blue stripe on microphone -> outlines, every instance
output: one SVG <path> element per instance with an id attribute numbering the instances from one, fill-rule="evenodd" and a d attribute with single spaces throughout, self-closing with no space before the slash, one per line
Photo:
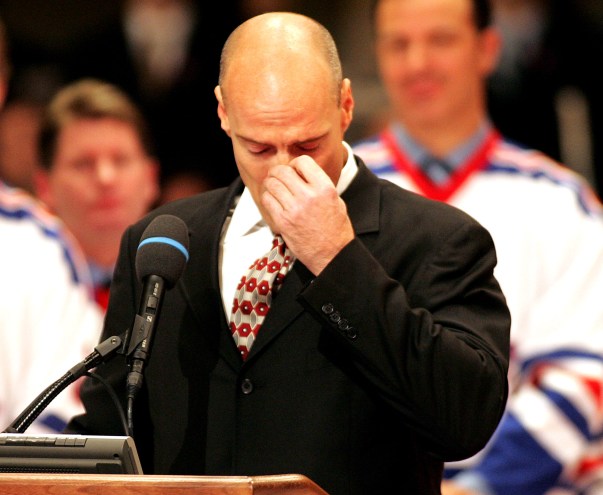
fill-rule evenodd
<path id="1" fill-rule="evenodd" d="M 143 245 L 147 244 L 156 243 L 160 243 L 167 244 L 179 250 L 185 257 L 188 262 L 189 258 L 189 254 L 187 249 L 179 242 L 172 239 L 168 237 L 150 237 L 140 242 L 138 249 L 140 249 Z"/>

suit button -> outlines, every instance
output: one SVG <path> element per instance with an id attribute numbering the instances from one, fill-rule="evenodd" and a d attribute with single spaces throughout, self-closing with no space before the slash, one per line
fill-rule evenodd
<path id="1" fill-rule="evenodd" d="M 245 379 L 241 384 L 241 390 L 243 394 L 248 395 L 252 393 L 254 387 L 252 381 L 249 379 Z"/>
<path id="2" fill-rule="evenodd" d="M 337 324 L 339 329 L 343 331 L 345 331 L 349 329 L 350 327 L 348 323 L 348 320 L 344 318 L 342 318 Z"/>
<path id="3" fill-rule="evenodd" d="M 342 319 L 340 313 L 338 312 L 334 312 L 329 315 L 329 319 L 333 322 L 335 323 L 339 323 L 341 320 Z"/>
<path id="4" fill-rule="evenodd" d="M 358 336 L 357 330 L 354 328 L 350 326 L 349 326 L 345 332 L 347 336 L 350 340 L 355 340 Z"/>
<path id="5" fill-rule="evenodd" d="M 333 304 L 329 303 L 327 303 L 323 305 L 321 309 L 323 313 L 328 315 L 334 312 L 334 308 Z"/>

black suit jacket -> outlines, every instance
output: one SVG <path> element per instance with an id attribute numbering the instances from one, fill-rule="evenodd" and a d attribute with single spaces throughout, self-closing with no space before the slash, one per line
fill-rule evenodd
<path id="1" fill-rule="evenodd" d="M 485 444 L 500 419 L 506 400 L 510 317 L 500 288 L 492 273 L 497 259 L 489 233 L 466 214 L 446 204 L 431 201 L 375 177 L 361 162 L 359 173 L 343 195 L 357 235 L 316 278 L 298 260 L 281 287 L 246 362 L 242 361 L 229 331 L 220 295 L 217 260 L 222 225 L 243 184 L 237 180 L 230 188 L 211 191 L 161 207 L 125 232 L 112 289 L 103 338 L 121 333 L 133 323 L 142 289 L 133 268 L 140 236 L 153 217 L 165 212 L 181 217 L 190 229 L 190 259 L 180 282 L 166 294 L 142 390 L 135 403 L 135 438 L 146 473 L 233 475 L 302 473 L 333 494 L 438 494 L 443 461 L 471 456 Z M 73 420 L 67 430 L 96 434 L 124 434 L 114 407 L 99 383 L 87 380 L 81 393 L 88 413 Z M 122 356 L 97 369 L 123 394 L 126 367 Z"/>

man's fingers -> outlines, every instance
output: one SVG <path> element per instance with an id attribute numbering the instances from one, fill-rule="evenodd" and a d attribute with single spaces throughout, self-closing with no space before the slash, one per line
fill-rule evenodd
<path id="1" fill-rule="evenodd" d="M 305 184 L 310 185 L 333 184 L 329 177 L 319 165 L 310 157 L 306 155 L 302 155 L 293 159 L 286 165 L 282 165 L 274 167 L 270 170 L 268 175 L 277 178 L 292 187 L 299 186 Z"/>
<path id="2" fill-rule="evenodd" d="M 264 182 L 265 195 L 270 196 L 279 204 L 274 207 L 279 206 L 283 209 L 288 209 L 295 201 L 295 197 L 296 191 L 299 191 L 299 186 L 295 183 L 302 180 L 293 169 L 292 171 L 289 166 L 283 166 L 283 169 L 289 168 L 289 171 L 284 170 L 278 171 L 271 171 Z"/>
<path id="3" fill-rule="evenodd" d="M 318 185 L 327 182 L 332 183 L 328 175 L 324 171 L 313 159 L 306 155 L 303 155 L 296 158 L 290 162 L 290 165 L 305 182 L 309 184 L 314 184 Z"/>

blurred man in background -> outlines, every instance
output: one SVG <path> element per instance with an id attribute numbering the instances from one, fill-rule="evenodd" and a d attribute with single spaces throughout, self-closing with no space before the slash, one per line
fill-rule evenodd
<path id="1" fill-rule="evenodd" d="M 61 221 L 49 213 L 40 202 L 24 191 L 10 187 L 0 181 L 0 237 L 2 241 L 0 265 L 3 281 L 0 290 L 0 432 L 9 426 L 40 393 L 91 352 L 98 339 L 102 324 L 102 315 L 93 300 L 89 273 L 81 251 Z M 27 432 L 54 432 L 62 430 L 67 420 L 82 409 L 75 386 L 58 395 L 31 426 Z M 0 107 L 4 101 L 10 77 L 10 67 L 7 57 L 3 26 L 0 24 Z"/>
<path id="2" fill-rule="evenodd" d="M 141 113 L 121 90 L 114 86 L 98 80 L 86 79 L 71 84 L 59 91 L 49 104 L 42 120 L 39 144 L 40 169 L 36 175 L 37 194 L 66 224 L 83 248 L 91 270 L 98 302 L 105 308 L 110 284 L 121 237 L 127 226 L 141 218 L 158 198 L 158 162 L 154 159 L 146 124 Z"/>
<path id="3" fill-rule="evenodd" d="M 522 148 L 506 140 L 493 125 L 486 109 L 486 80 L 496 66 L 501 45 L 499 34 L 492 28 L 488 0 L 374 0 L 374 21 L 378 67 L 391 104 L 393 120 L 381 133 L 355 145 L 354 150 L 375 173 L 407 189 L 464 209 L 486 227 L 494 238 L 499 262 L 495 271 L 509 303 L 512 317 L 511 392 L 505 417 L 493 439 L 479 457 L 464 465 L 449 465 L 449 474 L 460 467 L 460 473 L 442 493 L 450 494 L 454 485 L 462 494 L 517 495 L 594 493 L 602 489 L 603 385 L 603 306 L 600 300 L 603 289 L 603 213 L 600 203 L 584 179 L 538 151 Z"/>

